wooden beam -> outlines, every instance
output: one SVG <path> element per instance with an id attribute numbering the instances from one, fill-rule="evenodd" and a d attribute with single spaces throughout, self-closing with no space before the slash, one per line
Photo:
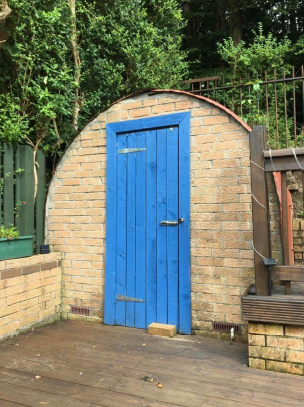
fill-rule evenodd
<path id="1" fill-rule="evenodd" d="M 301 170 L 301 167 L 304 168 L 304 148 L 296 148 L 294 149 L 297 159 L 297 161 L 291 149 L 273 150 L 266 150 L 263 152 L 265 160 L 265 171 L 269 172 L 280 171 L 284 171 Z"/>
<path id="2" fill-rule="evenodd" d="M 271 274 L 272 280 L 285 281 L 287 281 L 304 282 L 304 267 L 302 266 L 275 266 L 271 268 Z"/>
<path id="3" fill-rule="evenodd" d="M 270 257 L 270 243 L 268 223 L 268 199 L 265 172 L 260 167 L 264 168 L 264 158 L 263 151 L 265 144 L 265 126 L 255 126 L 250 134 L 251 173 L 252 208 L 253 220 L 253 243 L 256 250 L 254 254 L 255 282 L 257 295 L 264 296 L 269 296 L 268 275 L 268 271 L 264 264 L 261 255 L 268 258 Z"/>
<path id="4" fill-rule="evenodd" d="M 290 265 L 289 252 L 288 230 L 288 212 L 287 191 L 286 176 L 286 172 L 282 172 L 281 175 L 281 185 L 282 207 L 282 243 L 283 247 L 284 265 Z"/>

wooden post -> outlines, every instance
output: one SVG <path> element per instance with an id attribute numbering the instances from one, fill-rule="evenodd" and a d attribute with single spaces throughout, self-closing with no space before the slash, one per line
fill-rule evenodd
<path id="1" fill-rule="evenodd" d="M 263 152 L 265 144 L 265 126 L 259 125 L 261 126 L 254 126 L 253 130 L 250 134 L 251 175 L 252 206 L 253 222 L 253 244 L 255 249 L 254 256 L 255 277 L 256 293 L 260 296 L 269 296 L 268 275 L 268 271 L 263 262 L 261 255 L 267 258 L 270 258 L 270 243 L 268 221 L 268 198 L 265 172 L 263 171 L 264 165 L 264 156 Z"/>
<path id="2" fill-rule="evenodd" d="M 289 251 L 288 218 L 288 209 L 287 194 L 286 175 L 286 171 L 282 171 L 281 174 L 281 185 L 282 207 L 282 243 L 283 249 L 284 265 L 290 265 Z M 291 292 L 291 283 L 292 282 L 289 281 L 285 282 L 285 294 L 290 296 Z"/>

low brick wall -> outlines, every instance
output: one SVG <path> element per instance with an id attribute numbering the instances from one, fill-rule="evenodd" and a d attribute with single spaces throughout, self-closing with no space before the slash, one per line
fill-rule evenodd
<path id="1" fill-rule="evenodd" d="M 304 327 L 290 326 L 273 324 L 249 323 L 248 327 L 249 359 L 249 367 L 260 369 L 300 375 L 304 375 Z"/>
<path id="2" fill-rule="evenodd" d="M 25 258 L 2 261 L 0 263 L 0 340 L 13 336 L 28 329 L 33 326 L 50 322 L 59 319 L 60 315 L 61 293 L 61 253 L 51 253 L 44 255 L 38 255 Z"/>

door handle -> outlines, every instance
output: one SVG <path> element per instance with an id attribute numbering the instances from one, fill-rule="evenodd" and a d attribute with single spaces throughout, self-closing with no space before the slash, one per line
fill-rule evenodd
<path id="1" fill-rule="evenodd" d="M 174 221 L 164 220 L 160 222 L 161 225 L 168 226 L 176 226 L 180 223 L 184 222 L 184 218 L 180 218 L 178 221 Z"/>

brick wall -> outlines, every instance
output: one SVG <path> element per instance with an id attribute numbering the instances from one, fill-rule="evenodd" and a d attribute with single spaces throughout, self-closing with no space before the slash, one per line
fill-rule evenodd
<path id="1" fill-rule="evenodd" d="M 186 111 L 191 111 L 191 260 L 192 294 L 192 326 L 194 332 L 216 337 L 221 335 L 212 331 L 212 321 L 241 323 L 240 296 L 254 279 L 253 262 L 249 155 L 249 133 L 241 124 L 225 111 L 193 96 L 167 92 L 151 95 L 143 94 L 123 100 L 102 113 L 84 128 L 70 146 L 62 159 L 51 184 L 47 204 L 47 229 L 48 240 L 54 250 L 63 252 L 64 277 L 63 302 L 63 318 L 81 318 L 70 314 L 70 305 L 91 306 L 93 313 L 89 320 L 103 320 L 105 253 L 106 181 L 106 123 Z"/>
<path id="2" fill-rule="evenodd" d="M 61 253 L 52 253 L 45 255 L 38 255 L 26 258 L 2 261 L 0 261 L 0 340 L 4 339 L 22 332 L 33 326 L 53 321 L 59 319 L 60 315 L 61 287 Z"/>
<path id="3" fill-rule="evenodd" d="M 282 325 L 249 323 L 248 327 L 249 357 L 249 366 L 253 368 L 300 375 L 304 375 L 304 327 L 288 326 Z"/>
<path id="4" fill-rule="evenodd" d="M 303 265 L 304 259 L 304 220 L 300 218 L 294 218 L 293 221 L 293 232 L 294 254 L 294 259 L 296 264 L 298 264 Z"/>

